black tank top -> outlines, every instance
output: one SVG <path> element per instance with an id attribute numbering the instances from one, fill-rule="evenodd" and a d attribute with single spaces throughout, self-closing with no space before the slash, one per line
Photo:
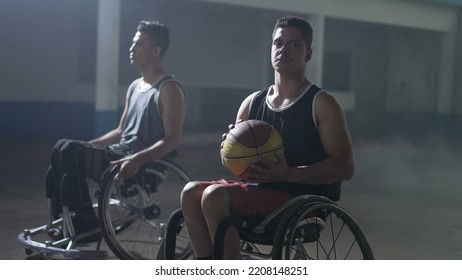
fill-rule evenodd
<path id="1" fill-rule="evenodd" d="M 314 114 L 314 101 L 316 97 L 322 90 L 312 83 L 307 90 L 296 100 L 289 105 L 281 109 L 277 108 L 272 108 L 267 99 L 268 89 L 263 90 L 256 94 L 251 104 L 249 119 L 256 119 L 265 121 L 273 125 L 280 133 L 284 142 L 286 162 L 291 166 L 311 165 L 327 158 L 328 157 L 322 145 L 317 127 L 316 120 Z M 331 184 L 321 185 L 290 183 L 266 183 L 260 184 L 260 186 L 279 190 L 295 196 L 306 194 L 313 194 L 325 196 L 337 202 L 340 197 L 340 182 Z"/>

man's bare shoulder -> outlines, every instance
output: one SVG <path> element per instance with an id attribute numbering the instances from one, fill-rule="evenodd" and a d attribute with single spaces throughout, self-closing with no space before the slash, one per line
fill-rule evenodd
<path id="1" fill-rule="evenodd" d="M 335 96 L 330 93 L 326 91 L 320 91 L 316 97 L 315 110 L 316 117 L 319 123 L 326 120 L 333 120 L 341 118 L 342 120 L 344 117 L 344 111 L 341 105 L 335 97 Z"/>
<path id="2" fill-rule="evenodd" d="M 320 106 L 322 107 L 326 106 L 328 107 L 333 106 L 337 107 L 340 106 L 340 105 L 336 97 L 327 91 L 326 90 L 322 90 L 317 94 L 316 99 L 316 106 Z"/>
<path id="3" fill-rule="evenodd" d="M 184 93 L 182 86 L 180 86 L 179 82 L 175 80 L 171 80 L 164 82 L 161 89 L 161 92 L 182 92 Z"/>

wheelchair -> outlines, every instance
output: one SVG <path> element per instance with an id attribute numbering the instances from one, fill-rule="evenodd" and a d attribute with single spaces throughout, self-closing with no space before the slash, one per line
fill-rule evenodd
<path id="1" fill-rule="evenodd" d="M 279 206 L 266 217 L 241 217 L 231 216 L 226 218 L 219 224 L 214 240 L 214 259 L 223 259 L 223 249 L 225 232 L 231 227 L 237 227 L 241 241 L 241 259 L 308 260 L 344 260 L 357 259 L 370 260 L 374 258 L 371 248 L 364 234 L 354 219 L 345 209 L 326 197 L 315 195 L 305 195 L 295 197 Z M 186 231 L 183 226 L 183 214 L 180 208 L 172 213 L 167 225 L 167 232 L 158 258 L 171 259 L 178 259 L 183 256 L 178 249 L 176 239 L 179 234 L 184 235 Z"/>
<path id="2" fill-rule="evenodd" d="M 120 259 L 155 259 L 166 231 L 166 224 L 171 213 L 179 207 L 179 196 L 184 185 L 191 180 L 189 176 L 180 166 L 168 159 L 159 159 L 142 166 L 139 173 L 133 178 L 123 180 L 118 177 L 119 166 L 110 166 L 103 172 L 98 180 L 87 179 L 94 209 L 98 216 L 99 227 L 93 230 L 76 235 L 72 221 L 74 214 L 69 210 L 65 194 L 63 189 L 63 210 L 60 219 L 53 220 L 52 216 L 51 201 L 48 194 L 48 220 L 46 224 L 37 227 L 26 229 L 18 235 L 17 239 L 24 248 L 28 259 L 107 259 L 115 256 Z M 61 227 L 63 231 L 63 237 L 58 240 L 48 237 L 48 230 L 57 227 Z M 190 254 L 191 249 L 188 241 L 181 249 L 185 255 Z M 94 245 L 87 242 L 88 238 L 94 236 L 98 237 L 90 243 L 96 243 L 94 248 L 88 248 Z M 111 252 L 103 249 L 103 240 Z"/>

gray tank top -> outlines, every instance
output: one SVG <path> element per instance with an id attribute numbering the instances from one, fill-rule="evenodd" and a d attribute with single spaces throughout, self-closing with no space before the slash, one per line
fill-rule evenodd
<path id="1" fill-rule="evenodd" d="M 139 91 L 140 78 L 136 80 L 130 85 L 129 90 L 130 95 L 126 123 L 119 143 L 111 145 L 110 148 L 118 153 L 129 154 L 135 153 L 152 145 L 164 137 L 164 129 L 162 119 L 158 110 L 159 97 L 161 89 L 165 82 L 173 81 L 180 85 L 184 93 L 183 87 L 176 81 L 172 75 L 163 75 L 152 87 L 146 91 Z"/>

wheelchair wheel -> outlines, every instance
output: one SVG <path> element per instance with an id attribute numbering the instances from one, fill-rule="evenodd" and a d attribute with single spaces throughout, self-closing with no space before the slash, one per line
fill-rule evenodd
<path id="1" fill-rule="evenodd" d="M 136 177 L 125 180 L 118 179 L 118 169 L 114 169 L 106 176 L 102 184 L 102 193 L 99 199 L 98 215 L 102 226 L 102 231 L 105 241 L 116 256 L 121 259 L 156 259 L 162 240 L 165 234 L 167 221 L 171 213 L 180 207 L 180 193 L 186 183 L 190 181 L 188 174 L 181 168 L 174 163 L 166 160 L 157 160 L 143 167 Z"/>
<path id="2" fill-rule="evenodd" d="M 273 259 L 324 260 L 374 259 L 373 254 L 369 244 L 365 236 L 353 218 L 342 208 L 335 203 L 317 202 L 312 202 L 300 207 L 293 212 L 286 215 L 287 219 L 284 219 L 275 236 L 276 243 L 273 249 Z"/>
<path id="3" fill-rule="evenodd" d="M 192 247 L 189 241 L 189 237 L 188 235 L 186 226 L 184 224 L 184 217 L 181 209 L 177 209 L 177 210 L 173 212 L 167 223 L 167 229 L 166 233 L 158 259 L 175 260 L 185 260 L 193 255 Z"/>

